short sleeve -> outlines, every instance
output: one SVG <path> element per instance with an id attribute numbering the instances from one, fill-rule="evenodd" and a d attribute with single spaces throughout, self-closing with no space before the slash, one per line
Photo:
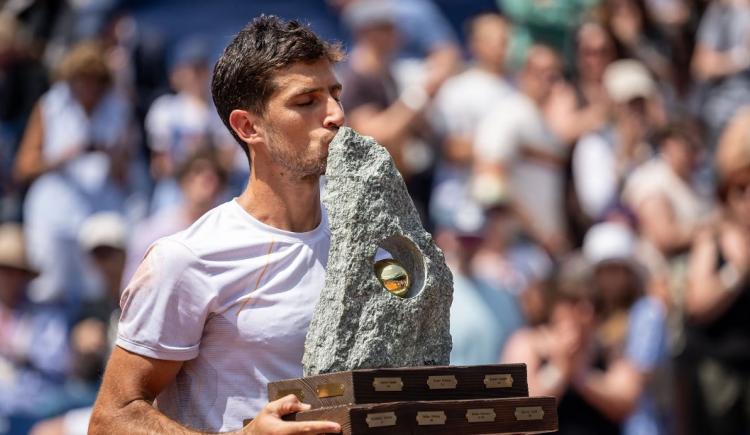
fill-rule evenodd
<path id="1" fill-rule="evenodd" d="M 134 353 L 158 359 L 184 361 L 197 357 L 204 326 L 208 316 L 212 299 L 210 287 L 201 274 L 198 261 L 189 249 L 176 241 L 162 239 L 154 244 L 148 252 L 121 296 L 120 304 L 122 311 L 118 328 L 117 345 Z"/>
<path id="2" fill-rule="evenodd" d="M 722 33 L 724 29 L 721 22 L 721 13 L 720 8 L 722 6 L 715 3 L 711 3 L 701 20 L 696 36 L 696 42 L 706 46 L 714 50 L 719 50 L 724 49 L 722 42 Z"/>
<path id="3" fill-rule="evenodd" d="M 639 300 L 632 308 L 629 322 L 628 333 L 625 351 L 625 357 L 641 371 L 645 372 L 653 370 L 666 355 L 666 320 L 664 307 L 656 300 L 646 297 Z"/>

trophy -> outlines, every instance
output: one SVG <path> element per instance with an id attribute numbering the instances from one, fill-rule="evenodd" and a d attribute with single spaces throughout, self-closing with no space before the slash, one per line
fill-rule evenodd
<path id="1" fill-rule="evenodd" d="M 551 397 L 528 397 L 525 364 L 473 366 L 448 366 L 451 344 L 449 313 L 452 300 L 452 276 L 430 234 L 424 229 L 401 176 L 387 151 L 370 137 L 362 136 L 343 126 L 330 144 L 326 176 L 326 189 L 323 199 L 329 217 L 331 240 L 325 285 L 314 313 L 306 339 L 303 363 L 305 377 L 269 383 L 268 388 L 270 401 L 291 394 L 312 405 L 311 410 L 288 415 L 285 420 L 330 420 L 340 423 L 345 434 L 454 434 L 539 433 L 557 430 L 556 400 Z M 376 259 L 378 252 L 387 252 L 389 258 Z"/>

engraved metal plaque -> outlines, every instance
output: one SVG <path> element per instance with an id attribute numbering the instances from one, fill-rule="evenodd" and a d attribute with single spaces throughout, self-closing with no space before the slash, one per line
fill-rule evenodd
<path id="1" fill-rule="evenodd" d="M 513 386 L 513 378 L 511 374 L 492 374 L 488 375 L 485 375 L 484 380 L 485 387 L 489 389 L 492 388 L 509 388 Z"/>
<path id="2" fill-rule="evenodd" d="M 341 383 L 329 383 L 316 386 L 316 393 L 319 398 L 325 398 L 341 396 L 344 394 L 345 389 L 345 385 Z"/>
<path id="3" fill-rule="evenodd" d="M 373 381 L 373 386 L 376 391 L 402 391 L 403 387 L 403 380 L 399 377 L 376 377 Z"/>
<path id="4" fill-rule="evenodd" d="M 290 394 L 294 394 L 300 401 L 304 401 L 304 392 L 300 389 L 283 389 L 285 390 L 280 390 L 278 391 L 274 400 L 277 400 Z"/>
<path id="5" fill-rule="evenodd" d="M 496 418 L 496 414 L 493 408 L 483 408 L 481 409 L 471 409 L 467 410 L 466 414 L 466 418 L 468 422 L 473 423 L 490 422 L 494 422 Z"/>
<path id="6" fill-rule="evenodd" d="M 444 425 L 446 421 L 446 416 L 444 411 L 421 411 L 417 413 L 416 418 L 418 425 L 422 426 L 427 425 Z"/>
<path id="7" fill-rule="evenodd" d="M 520 407 L 516 408 L 514 414 L 517 420 L 542 420 L 544 416 L 544 412 L 541 406 L 535 406 L 533 407 Z"/>
<path id="8" fill-rule="evenodd" d="M 429 376 L 427 380 L 427 384 L 431 390 L 442 389 L 455 389 L 457 385 L 457 378 L 453 375 L 449 375 L 445 376 Z"/>
<path id="9" fill-rule="evenodd" d="M 385 412 L 381 413 L 373 413 L 367 414 L 366 422 L 369 428 L 382 427 L 392 426 L 396 425 L 397 419 L 395 412 Z"/>

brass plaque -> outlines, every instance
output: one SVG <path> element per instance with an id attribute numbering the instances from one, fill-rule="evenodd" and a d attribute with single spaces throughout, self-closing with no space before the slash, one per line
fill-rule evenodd
<path id="1" fill-rule="evenodd" d="M 366 422 L 369 428 L 381 427 L 392 426 L 396 425 L 397 418 L 394 412 L 386 412 L 382 413 L 375 413 L 367 414 Z"/>
<path id="2" fill-rule="evenodd" d="M 316 386 L 316 391 L 318 398 L 325 398 L 341 396 L 344 394 L 345 389 L 345 385 L 341 383 L 329 383 Z"/>
<path id="3" fill-rule="evenodd" d="M 275 400 L 277 400 L 290 394 L 294 394 L 300 401 L 304 401 L 304 394 L 302 390 L 300 389 L 285 389 L 283 390 L 279 390 L 276 395 L 274 399 Z"/>
<path id="4" fill-rule="evenodd" d="M 373 381 L 373 386 L 376 391 L 402 391 L 403 387 L 403 380 L 399 377 L 376 377 Z"/>
<path id="5" fill-rule="evenodd" d="M 429 376 L 427 380 L 427 384 L 431 390 L 440 389 L 455 389 L 457 385 L 457 378 L 453 375 L 449 375 L 445 376 Z"/>
<path id="6" fill-rule="evenodd" d="M 485 408 L 483 409 L 471 409 L 467 410 L 466 414 L 466 418 L 468 422 L 473 423 L 490 422 L 494 422 L 496 418 L 496 414 L 493 408 Z"/>
<path id="7" fill-rule="evenodd" d="M 516 408 L 514 413 L 517 420 L 542 420 L 544 416 L 544 412 L 541 406 L 535 406 L 533 407 L 520 407 Z"/>
<path id="8" fill-rule="evenodd" d="M 418 425 L 422 426 L 427 425 L 444 425 L 446 421 L 446 416 L 444 411 L 421 411 L 417 413 L 416 418 Z"/>
<path id="9" fill-rule="evenodd" d="M 508 388 L 513 386 L 513 378 L 511 374 L 490 374 L 484 376 L 484 382 L 485 386 L 489 389 L 494 388 Z"/>

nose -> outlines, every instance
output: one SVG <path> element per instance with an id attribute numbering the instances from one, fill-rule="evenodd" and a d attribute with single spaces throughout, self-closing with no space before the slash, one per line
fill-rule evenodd
<path id="1" fill-rule="evenodd" d="M 327 128 L 338 128 L 344 125 L 345 119 L 345 115 L 342 107 L 340 101 L 339 101 L 332 97 L 329 97 L 328 100 L 326 117 L 324 121 L 324 126 Z"/>

